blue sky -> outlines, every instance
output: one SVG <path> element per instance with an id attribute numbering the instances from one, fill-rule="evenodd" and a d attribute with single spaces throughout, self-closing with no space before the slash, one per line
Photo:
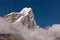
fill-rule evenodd
<path id="1" fill-rule="evenodd" d="M 6 15 L 7 14 L 11 12 L 17 12 L 21 10 L 22 8 L 27 7 L 31 7 L 33 10 L 37 24 L 42 27 L 44 28 L 44 27 L 54 24 L 60 24 L 60 0 L 0 0 L 0 16 Z"/>

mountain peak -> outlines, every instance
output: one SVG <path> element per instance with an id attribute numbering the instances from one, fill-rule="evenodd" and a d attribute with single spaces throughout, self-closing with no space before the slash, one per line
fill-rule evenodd
<path id="1" fill-rule="evenodd" d="M 1 26 L 0 26 L 0 34 L 2 33 L 4 33 L 4 35 L 2 34 L 3 35 L 3 38 L 6 34 L 9 34 L 9 35 L 12 34 L 11 36 L 15 40 L 15 38 L 18 38 L 16 39 L 17 40 L 19 39 L 20 40 L 20 38 L 23 38 L 21 40 L 53 40 L 53 38 L 51 38 L 51 36 L 48 34 L 48 32 L 45 30 L 41 28 L 38 27 L 34 18 L 34 15 L 32 9 L 31 8 L 27 8 L 27 7 L 23 8 L 20 12 L 13 12 L 8 14 L 4 17 L 5 20 L 0 20 L 1 22 L 0 22 Z M 4 22 L 2 23 L 2 22 Z M 3 24 L 5 24 L 3 25 Z M 12 35 L 14 35 L 12 36 Z M 6 23 L 7 22 L 7 23 Z M 0 35 L 1 36 L 1 35 Z M 15 35 L 16 35 L 16 36 Z M 47 35 L 47 36 L 46 36 Z M 3 39 L 4 39 L 4 38 Z"/>
<path id="2" fill-rule="evenodd" d="M 11 23 L 14 22 L 20 22 L 25 26 L 30 28 L 31 27 L 36 27 L 36 23 L 34 17 L 32 9 L 30 8 L 24 7 L 26 8 L 24 8 L 19 12 L 14 12 L 10 13 L 5 16 L 5 20 L 6 20 Z"/>

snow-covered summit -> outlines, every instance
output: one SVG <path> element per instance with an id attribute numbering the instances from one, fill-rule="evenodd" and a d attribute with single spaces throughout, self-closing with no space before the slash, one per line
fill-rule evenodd
<path id="1" fill-rule="evenodd" d="M 32 27 L 36 27 L 37 26 L 35 21 L 33 12 L 31 8 L 28 8 L 27 7 L 23 8 L 20 12 L 14 12 L 10 13 L 5 16 L 5 20 L 6 20 L 11 23 L 14 22 L 20 22 L 25 26 L 31 28 Z"/>

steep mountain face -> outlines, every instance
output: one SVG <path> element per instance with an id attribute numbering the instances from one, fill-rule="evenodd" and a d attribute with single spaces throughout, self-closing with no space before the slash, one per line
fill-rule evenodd
<path id="1" fill-rule="evenodd" d="M 13 12 L 5 16 L 5 20 L 11 23 L 11 22 L 15 22 L 19 21 L 20 22 L 25 26 L 29 28 L 33 28 L 37 26 L 35 20 L 34 21 L 34 16 L 31 8 L 23 8 L 25 9 L 21 10 L 21 12 Z"/>
<path id="2" fill-rule="evenodd" d="M 14 38 L 19 38 L 15 40 L 18 40 L 20 38 L 23 38 L 19 40 L 53 40 L 53 38 L 50 36 L 47 31 L 41 28 L 38 27 L 34 18 L 33 12 L 31 8 L 23 8 L 23 10 L 21 10 L 21 12 L 12 12 L 12 13 L 10 13 L 4 16 L 4 20 L 6 20 L 11 25 L 7 27 L 10 29 L 8 31 L 6 31 L 7 29 L 4 29 L 5 32 L 6 32 L 6 34 L 8 34 L 11 33 L 13 35 L 12 39 L 14 39 Z M 3 28 L 4 26 L 2 27 Z M 6 26 L 5 26 L 7 28 Z M 3 29 L 2 29 L 3 30 Z M 1 31 L 1 30 L 0 31 Z M 9 31 L 9 32 L 8 32 Z M 17 35 L 16 34 L 17 34 Z M 15 36 L 16 35 L 16 36 Z"/>
<path id="3" fill-rule="evenodd" d="M 21 14 L 18 14 L 17 12 L 13 12 L 5 16 L 5 20 L 11 23 L 12 22 L 16 21 L 17 19 L 21 17 Z"/>

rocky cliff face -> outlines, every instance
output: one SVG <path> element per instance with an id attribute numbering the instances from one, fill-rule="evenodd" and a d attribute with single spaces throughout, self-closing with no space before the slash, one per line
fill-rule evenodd
<path id="1" fill-rule="evenodd" d="M 13 13 L 8 14 L 5 16 L 5 20 L 11 23 L 11 22 L 15 22 L 17 19 L 21 17 L 21 14 L 17 14 L 16 12 L 11 12 Z"/>
<path id="2" fill-rule="evenodd" d="M 35 21 L 33 13 L 31 8 L 27 9 L 29 8 L 24 8 L 24 9 L 20 11 L 22 12 L 14 12 L 10 13 L 5 16 L 5 20 L 11 23 L 14 22 L 21 21 L 21 23 L 25 26 L 29 28 L 33 28 L 37 26 Z"/>

